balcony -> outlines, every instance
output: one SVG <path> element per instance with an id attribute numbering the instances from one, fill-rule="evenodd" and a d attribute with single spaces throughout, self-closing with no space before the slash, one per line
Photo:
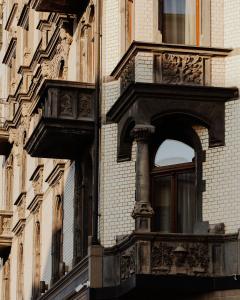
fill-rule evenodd
<path id="1" fill-rule="evenodd" d="M 116 66 L 111 75 L 116 79 L 120 78 L 121 84 L 121 92 L 123 93 L 130 84 L 134 82 L 156 83 L 182 85 L 208 86 L 212 85 L 211 78 L 211 66 L 213 58 L 225 58 L 231 51 L 231 49 L 215 48 L 199 47 L 180 45 L 147 43 L 134 41 Z"/>
<path id="2" fill-rule="evenodd" d="M 25 146 L 26 151 L 33 157 L 55 158 L 66 159 L 73 159 L 77 157 L 81 149 L 92 140 L 94 132 L 94 117 L 93 104 L 95 92 L 95 86 L 92 84 L 81 83 L 59 80 L 46 80 L 40 88 L 39 99 L 35 106 L 34 111 L 41 110 L 40 120 L 30 136 Z"/>
<path id="3" fill-rule="evenodd" d="M 83 0 L 79 1 L 73 0 L 36 0 L 34 1 L 33 2 L 33 8 L 37 11 L 49 12 L 68 13 L 75 14 L 79 14 L 84 11 L 84 9 L 89 1 L 90 0 Z"/>
<path id="4" fill-rule="evenodd" d="M 1 258 L 6 256 L 9 251 L 10 246 L 11 248 L 12 238 L 11 228 L 12 226 L 12 217 L 13 213 L 9 211 L 4 210 L 0 210 L 0 256 Z"/>
<path id="5" fill-rule="evenodd" d="M 11 144 L 9 142 L 9 134 L 7 130 L 5 129 L 4 124 L 8 117 L 9 109 L 8 111 L 9 106 L 7 102 L 3 100 L 0 100 L 0 155 L 6 155 L 6 157 L 9 153 L 11 148 Z"/>
<path id="6" fill-rule="evenodd" d="M 223 146 L 225 142 L 225 102 L 238 99 L 238 88 L 215 87 L 211 70 L 212 66 L 212 60 L 216 58 L 222 60 L 232 51 L 229 49 L 222 49 L 194 47 L 179 45 L 157 44 L 137 42 L 133 42 L 128 50 L 116 66 L 111 75 L 116 79 L 120 79 L 120 96 L 107 113 L 107 120 L 118 124 L 118 161 L 125 161 L 131 159 L 131 148 L 132 142 L 130 134 L 131 130 L 135 124 L 147 124 L 155 126 L 165 118 L 183 118 L 193 126 L 198 125 L 203 126 L 209 130 L 209 147 Z"/>
<path id="7" fill-rule="evenodd" d="M 232 275 L 239 274 L 239 270 L 238 249 L 239 245 L 238 234 L 227 235 L 222 234 L 188 235 L 182 234 L 138 233 L 133 233 L 115 246 L 111 248 L 106 248 L 104 253 L 103 280 L 104 291 L 98 290 L 98 299 L 112 299 L 113 294 L 109 294 L 107 298 L 107 289 L 118 295 L 119 299 L 139 299 L 135 296 L 147 297 L 147 294 L 151 288 L 151 296 L 167 293 L 167 295 L 174 293 L 180 295 L 186 292 L 189 294 L 196 292 L 206 292 L 216 290 L 223 288 L 229 289 L 239 287 Z"/>

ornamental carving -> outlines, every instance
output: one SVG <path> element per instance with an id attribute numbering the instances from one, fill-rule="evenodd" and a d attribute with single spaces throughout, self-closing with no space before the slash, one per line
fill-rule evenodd
<path id="1" fill-rule="evenodd" d="M 42 193 L 43 179 L 43 169 L 41 168 L 36 176 L 33 180 L 32 183 L 33 188 L 34 192 L 35 195 L 40 194 Z"/>
<path id="2" fill-rule="evenodd" d="M 92 96 L 88 94 L 80 94 L 79 97 L 79 116 L 84 117 L 89 117 L 91 116 L 92 106 L 92 101 L 91 103 Z"/>
<path id="3" fill-rule="evenodd" d="M 137 247 L 133 246 L 121 254 L 120 261 L 120 267 L 121 279 L 122 281 L 127 279 L 129 278 L 136 273 L 136 261 L 135 263 L 136 257 L 136 248 Z"/>
<path id="4" fill-rule="evenodd" d="M 173 252 L 174 248 L 172 246 L 165 243 L 159 242 L 157 242 L 153 244 L 152 249 L 151 258 L 152 272 L 155 273 L 169 273 L 173 264 Z"/>
<path id="5" fill-rule="evenodd" d="M 151 125 L 141 124 L 140 125 L 136 125 L 133 129 L 131 133 L 132 137 L 138 142 L 147 142 L 152 135 L 155 131 L 155 127 Z"/>
<path id="6" fill-rule="evenodd" d="M 162 82 L 169 84 L 181 84 L 200 85 L 204 85 L 204 58 L 197 55 L 179 55 L 166 53 L 162 55 Z"/>
<path id="7" fill-rule="evenodd" d="M 154 212 L 150 204 L 150 203 L 141 202 L 139 201 L 140 202 L 135 202 L 135 204 L 134 209 L 132 213 L 132 217 L 135 218 L 139 216 L 147 216 L 151 217 L 154 213 Z"/>
<path id="8" fill-rule="evenodd" d="M 127 64 L 122 72 L 121 77 L 121 93 L 125 91 L 130 84 L 135 81 L 135 58 L 133 58 L 129 60 L 128 64 Z"/>
<path id="9" fill-rule="evenodd" d="M 63 27 L 62 29 L 61 27 L 59 40 L 60 40 L 59 44 L 57 45 L 56 52 L 52 60 L 50 61 L 44 61 L 41 66 L 42 70 L 42 74 L 44 78 L 51 79 L 59 79 L 61 71 L 63 72 L 61 75 L 61 79 L 67 79 L 67 69 L 66 62 L 68 61 L 68 57 L 71 43 L 72 43 L 72 38 L 70 34 L 66 32 L 66 31 Z M 63 63 L 63 70 L 61 70 L 61 66 Z"/>
<path id="10" fill-rule="evenodd" d="M 12 217 L 10 216 L 0 215 L 0 235 L 4 235 L 2 236 L 9 235 L 11 233 L 12 221 Z"/>
<path id="11" fill-rule="evenodd" d="M 73 105 L 71 96 L 68 94 L 64 94 L 60 99 L 60 115 L 63 116 L 67 116 L 72 117 L 73 115 Z"/>
<path id="12" fill-rule="evenodd" d="M 200 274 L 203 275 L 207 275 L 209 270 L 209 264 L 210 260 L 209 253 L 209 248 L 208 244 L 200 243 L 186 243 L 182 244 L 162 242 L 157 241 L 153 243 L 152 248 L 151 259 L 151 263 L 152 273 L 157 274 L 177 274 L 196 275 Z"/>

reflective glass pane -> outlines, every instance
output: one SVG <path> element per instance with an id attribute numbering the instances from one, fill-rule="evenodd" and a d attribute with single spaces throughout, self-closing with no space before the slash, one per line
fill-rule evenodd
<path id="1" fill-rule="evenodd" d="M 187 44 L 196 45 L 196 34 L 197 30 L 196 17 L 196 0 L 164 0 L 163 17 L 163 42 L 169 43 L 182 44 Z"/>
<path id="2" fill-rule="evenodd" d="M 155 166 L 160 167 L 158 166 L 162 166 L 173 165 L 183 163 L 192 162 L 195 156 L 195 154 L 194 149 L 189 146 L 188 145 L 176 140 L 174 140 L 166 139 L 160 146 L 156 154 L 154 162 Z"/>
<path id="3" fill-rule="evenodd" d="M 177 232 L 191 233 L 193 232 L 193 228 L 195 219 L 195 196 L 196 198 L 195 189 L 195 176 L 194 171 L 190 172 L 184 173 L 177 175 Z"/>

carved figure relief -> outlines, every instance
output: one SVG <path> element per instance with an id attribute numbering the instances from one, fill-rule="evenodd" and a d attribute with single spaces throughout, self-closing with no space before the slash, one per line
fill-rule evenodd
<path id="1" fill-rule="evenodd" d="M 72 117 L 73 115 L 72 99 L 70 95 L 68 94 L 63 95 L 60 99 L 60 115 L 63 116 L 67 116 Z"/>
<path id="2" fill-rule="evenodd" d="M 82 117 L 89 117 L 91 114 L 92 109 L 91 100 L 92 96 L 87 94 L 80 94 L 79 97 L 79 115 Z"/>
<path id="3" fill-rule="evenodd" d="M 10 235 L 11 231 L 12 221 L 12 217 L 10 216 L 1 215 L 0 218 L 0 235 Z"/>

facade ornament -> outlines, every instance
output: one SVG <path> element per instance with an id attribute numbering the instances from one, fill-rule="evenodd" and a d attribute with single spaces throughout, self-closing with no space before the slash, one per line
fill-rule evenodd
<path id="1" fill-rule="evenodd" d="M 42 76 L 48 79 L 58 79 L 59 77 L 61 65 L 63 62 L 63 71 L 61 80 L 62 79 L 67 79 L 67 64 L 70 47 L 71 44 L 73 39 L 71 35 L 63 28 L 62 29 L 61 27 L 59 36 L 60 42 L 57 46 L 56 52 L 52 60 L 50 61 L 44 61 L 42 65 Z"/>

